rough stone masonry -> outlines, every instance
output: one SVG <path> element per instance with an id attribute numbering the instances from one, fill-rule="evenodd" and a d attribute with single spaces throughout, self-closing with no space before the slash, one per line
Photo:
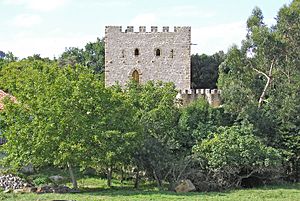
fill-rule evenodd
<path id="1" fill-rule="evenodd" d="M 190 89 L 191 77 L 190 62 L 191 42 L 191 27 L 174 27 L 174 31 L 169 32 L 169 27 L 163 27 L 161 32 L 158 32 L 158 28 L 155 26 L 151 26 L 151 32 L 146 32 L 146 26 L 140 26 L 138 32 L 134 32 L 134 27 L 129 25 L 125 31 L 123 31 L 121 26 L 107 26 L 105 29 L 105 85 L 110 86 L 118 83 L 123 87 L 129 79 L 134 79 L 140 83 L 144 83 L 150 80 L 169 82 L 173 82 L 178 90 L 183 90 Z"/>
<path id="2" fill-rule="evenodd" d="M 157 26 L 151 26 L 151 32 L 147 32 L 145 26 L 140 26 L 138 32 L 135 32 L 133 26 L 128 26 L 123 32 L 121 26 L 106 26 L 105 31 L 105 86 L 111 86 L 119 83 L 122 87 L 132 78 L 140 83 L 144 83 L 150 80 L 168 82 L 173 82 L 177 88 L 178 92 L 176 99 L 180 105 L 187 105 L 192 102 L 201 97 L 205 98 L 212 106 L 217 107 L 221 105 L 220 90 L 214 89 L 191 89 L 191 27 L 186 26 L 182 27 L 175 26 L 173 31 L 169 31 L 169 26 L 162 27 L 162 31 L 159 32 Z"/>

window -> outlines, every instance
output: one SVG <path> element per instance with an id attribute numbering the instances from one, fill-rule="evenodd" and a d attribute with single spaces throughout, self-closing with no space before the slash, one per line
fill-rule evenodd
<path id="1" fill-rule="evenodd" d="M 137 47 L 134 51 L 134 55 L 137 56 L 139 56 L 139 49 Z"/>
<path id="2" fill-rule="evenodd" d="M 174 50 L 172 48 L 170 57 L 173 58 L 174 58 Z"/>
<path id="3" fill-rule="evenodd" d="M 161 52 L 160 49 L 157 48 L 155 51 L 155 55 L 157 56 L 161 56 Z"/>
<path id="4" fill-rule="evenodd" d="M 139 83 L 139 74 L 137 70 L 134 70 L 132 74 L 132 79 L 138 83 Z"/>
<path id="5" fill-rule="evenodd" d="M 125 50 L 122 50 L 121 57 L 121 58 L 125 58 Z"/>

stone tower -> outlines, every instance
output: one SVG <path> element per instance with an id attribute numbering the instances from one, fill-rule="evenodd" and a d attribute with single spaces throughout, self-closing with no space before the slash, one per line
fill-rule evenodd
<path id="1" fill-rule="evenodd" d="M 163 27 L 162 32 L 158 32 L 158 28 L 155 26 L 151 26 L 151 32 L 146 32 L 146 26 L 139 26 L 139 32 L 134 32 L 133 26 L 128 26 L 124 33 L 121 26 L 107 26 L 105 30 L 105 85 L 110 86 L 118 83 L 123 87 L 129 79 L 134 79 L 140 83 L 144 83 L 150 80 L 160 80 L 164 82 L 173 82 L 178 90 L 185 90 L 190 89 L 191 75 L 190 65 L 191 37 L 191 27 L 174 27 L 174 32 L 169 32 L 169 27 Z"/>

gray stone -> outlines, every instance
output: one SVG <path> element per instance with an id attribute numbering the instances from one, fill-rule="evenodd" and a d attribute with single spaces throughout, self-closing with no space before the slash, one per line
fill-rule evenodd
<path id="1" fill-rule="evenodd" d="M 176 192 L 188 192 L 196 190 L 196 189 L 193 183 L 188 179 L 182 181 L 181 182 L 175 189 Z"/>
<path id="2" fill-rule="evenodd" d="M 190 83 L 191 79 L 190 74 L 190 70 L 191 32 L 191 27 L 178 27 L 174 28 L 174 32 L 169 32 L 168 27 L 164 27 L 163 32 L 158 32 L 157 27 L 152 27 L 151 32 L 145 32 L 144 26 L 140 28 L 140 32 L 133 32 L 133 27 L 128 27 L 126 32 L 122 32 L 120 26 L 107 26 L 105 30 L 105 85 L 110 86 L 116 84 L 117 82 L 123 86 L 131 79 L 134 77 L 138 77 L 139 82 L 142 83 L 152 80 L 167 82 L 174 82 L 177 89 L 181 90 L 190 89 Z"/>
<path id="3" fill-rule="evenodd" d="M 49 179 L 55 183 L 58 183 L 64 180 L 65 180 L 65 178 L 59 175 L 52 175 L 54 176 L 50 176 Z"/>

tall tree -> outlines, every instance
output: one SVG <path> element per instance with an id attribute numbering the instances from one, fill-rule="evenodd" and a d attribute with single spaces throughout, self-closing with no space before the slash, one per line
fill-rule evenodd
<path id="1" fill-rule="evenodd" d="M 219 65 L 223 62 L 225 57 L 224 53 L 221 50 L 220 52 L 213 54 L 215 55 L 209 56 L 204 54 L 200 55 L 196 54 L 191 56 L 191 65 L 192 81 L 191 79 L 192 84 L 192 88 L 200 89 L 201 88 L 213 89 L 217 87 L 216 82 L 217 84 L 218 76 L 218 69 Z"/>
<path id="2" fill-rule="evenodd" d="M 299 180 L 299 144 L 299 133 L 300 127 L 298 118 L 294 114 L 299 111 L 299 92 L 299 68 L 299 64 L 300 56 L 299 51 L 300 27 L 300 13 L 299 0 L 294 0 L 289 6 L 285 6 L 279 11 L 277 19 L 277 24 L 270 28 L 265 25 L 262 13 L 259 8 L 255 8 L 247 22 L 248 32 L 241 48 L 234 47 L 229 51 L 226 59 L 220 69 L 220 78 L 217 85 L 223 90 L 222 96 L 225 103 L 223 108 L 238 115 L 238 121 L 249 121 L 255 126 L 254 133 L 263 139 L 266 144 L 283 149 L 287 151 L 286 158 L 290 163 L 288 168 Z"/>
<path id="3" fill-rule="evenodd" d="M 75 47 L 66 48 L 65 52 L 62 54 L 58 60 L 61 66 L 68 65 L 74 66 L 75 64 L 79 64 L 83 66 L 86 66 L 91 70 L 96 73 L 100 73 L 104 71 L 104 61 L 105 53 L 104 44 L 104 40 L 102 39 L 97 38 L 97 42 L 91 42 L 87 43 L 83 49 Z"/>
<path id="4" fill-rule="evenodd" d="M 91 73 L 86 68 L 79 66 L 60 68 L 54 62 L 50 63 L 39 60 L 30 61 L 24 60 L 25 61 L 15 62 L 10 64 L 1 71 L 2 77 L 0 82 L 0 86 L 8 91 L 17 98 L 17 104 L 11 103 L 7 103 L 4 111 L 1 115 L 1 119 L 4 119 L 6 128 L 3 134 L 8 142 L 0 148 L 8 154 L 4 160 L 13 167 L 20 167 L 29 163 L 38 166 L 46 164 L 52 164 L 60 166 L 68 166 L 73 184 L 73 188 L 77 188 L 77 183 L 73 173 L 73 167 L 78 166 L 87 161 L 90 161 L 91 155 L 85 155 L 88 153 L 90 140 L 95 136 L 100 135 L 106 128 L 107 120 L 104 116 L 110 112 L 109 107 L 110 94 L 104 87 L 103 83 L 99 81 L 98 76 Z"/>

